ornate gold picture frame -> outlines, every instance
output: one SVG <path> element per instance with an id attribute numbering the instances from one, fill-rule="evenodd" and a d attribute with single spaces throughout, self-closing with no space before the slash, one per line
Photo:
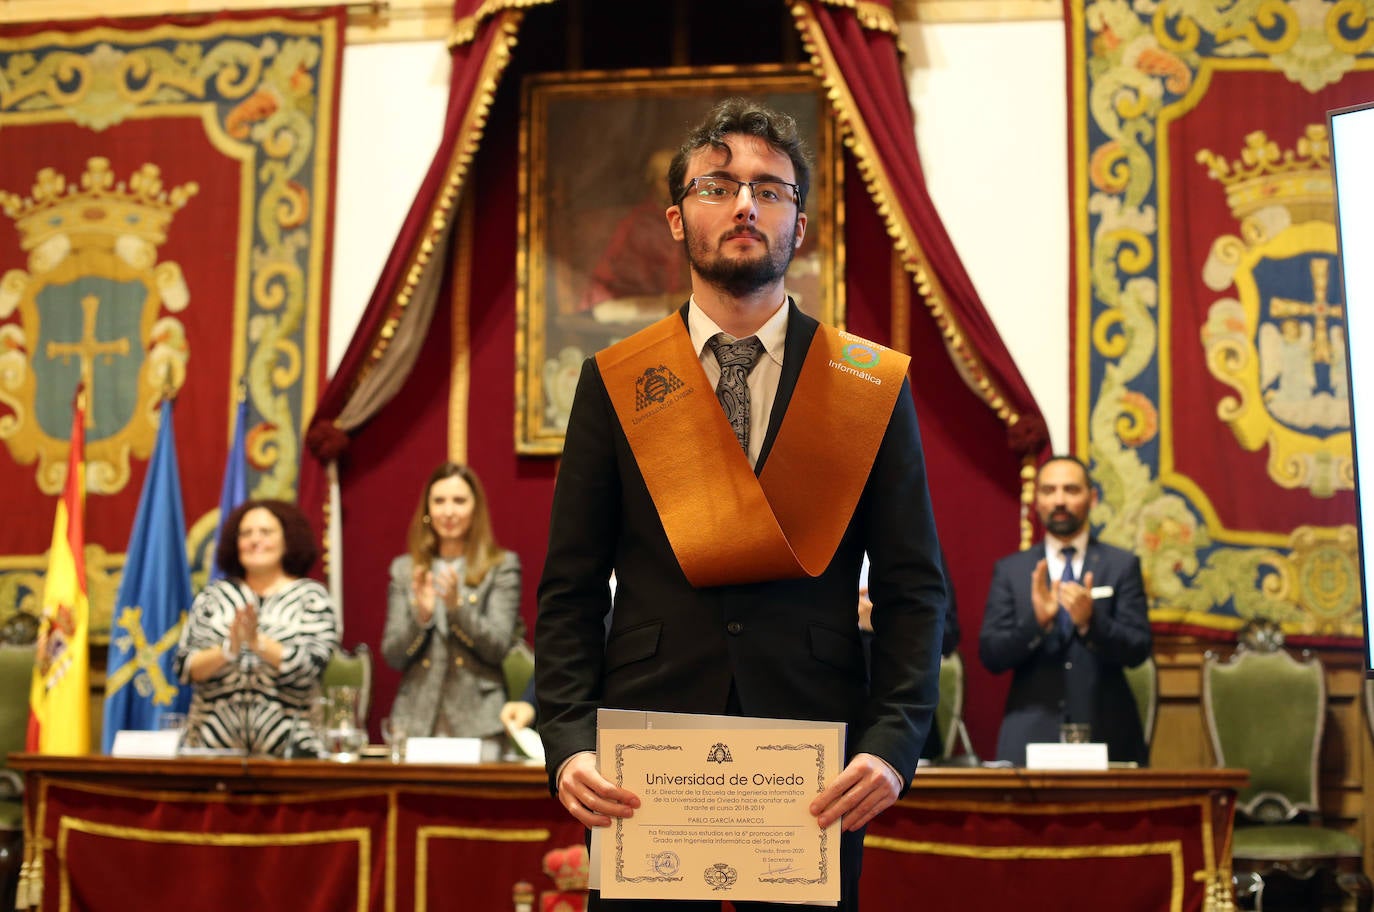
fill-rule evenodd
<path id="1" fill-rule="evenodd" d="M 516 450 L 519 454 L 559 455 L 571 404 L 583 359 L 677 309 L 691 295 L 685 254 L 669 233 L 665 213 L 671 203 L 666 184 L 667 167 L 683 136 L 721 97 L 746 96 L 794 116 L 816 161 L 806 205 L 808 220 L 805 241 L 788 270 L 787 289 L 803 310 L 829 324 L 844 324 L 842 162 L 835 127 L 819 80 L 797 67 L 653 70 L 531 76 L 524 82 L 521 126 L 520 235 L 517 264 Z"/>

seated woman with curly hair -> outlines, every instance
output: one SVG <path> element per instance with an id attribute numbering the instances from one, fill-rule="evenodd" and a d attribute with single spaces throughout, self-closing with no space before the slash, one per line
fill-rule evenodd
<path id="1" fill-rule="evenodd" d="M 313 755 L 320 747 L 305 721 L 310 701 L 329 658 L 339 644 L 340 632 L 329 594 L 320 583 L 304 577 L 318 555 L 308 520 L 294 504 L 277 500 L 249 500 L 233 511 L 224 521 L 216 551 L 216 562 L 226 578 L 210 582 L 196 597 L 176 650 L 175 669 L 181 680 L 192 684 L 193 696 L 187 722 L 186 746 L 228 749 L 281 756 L 291 747 Z"/>

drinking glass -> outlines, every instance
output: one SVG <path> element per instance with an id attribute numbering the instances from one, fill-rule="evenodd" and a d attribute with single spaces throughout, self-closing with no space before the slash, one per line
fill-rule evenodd
<path id="1" fill-rule="evenodd" d="M 328 704 L 324 749 L 333 759 L 347 762 L 357 760 L 366 744 L 367 736 L 361 725 L 359 715 L 359 690 L 353 686 L 330 687 L 327 692 Z"/>
<path id="2" fill-rule="evenodd" d="M 1060 727 L 1060 743 L 1083 744 L 1091 743 L 1091 725 L 1087 723 L 1062 723 Z"/>
<path id="3" fill-rule="evenodd" d="M 177 747 L 178 753 L 185 739 L 187 718 L 186 713 L 174 712 L 161 713 L 158 721 L 159 731 L 177 731 Z"/>
<path id="4" fill-rule="evenodd" d="M 404 760 L 406 751 L 407 733 L 401 720 L 395 717 L 388 716 L 381 720 L 380 727 L 382 736 L 389 749 L 390 762 L 399 763 Z"/>

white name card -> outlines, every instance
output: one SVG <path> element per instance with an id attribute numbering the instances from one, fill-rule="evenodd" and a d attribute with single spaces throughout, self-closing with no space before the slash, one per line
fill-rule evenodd
<path id="1" fill-rule="evenodd" d="M 475 764 L 481 761 L 482 739 L 478 738 L 408 737 L 406 744 L 405 762 L 409 764 Z"/>
<path id="2" fill-rule="evenodd" d="M 1108 752 L 1106 743 L 1027 743 L 1026 764 L 1027 769 L 1062 770 L 1081 770 L 1104 771 L 1108 769 Z"/>
<path id="3" fill-rule="evenodd" d="M 130 758 L 173 758 L 177 756 L 182 734 L 180 730 L 151 731 L 135 730 L 121 730 L 116 733 L 111 749 L 110 756 Z"/>

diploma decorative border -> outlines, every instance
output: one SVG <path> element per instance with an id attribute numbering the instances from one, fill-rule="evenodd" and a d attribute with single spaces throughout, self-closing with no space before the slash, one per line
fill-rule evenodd
<path id="1" fill-rule="evenodd" d="M 617 818 L 615 822 L 615 860 L 616 868 L 615 875 L 617 882 L 634 883 L 678 882 L 684 880 L 683 876 L 660 875 L 652 876 L 647 875 L 628 877 L 624 875 L 623 819 Z M 618 786 L 624 786 L 624 752 L 628 750 L 673 751 L 683 751 L 681 745 L 637 744 L 618 744 L 615 751 L 615 779 Z"/>
<path id="2" fill-rule="evenodd" d="M 820 830 L 818 835 L 819 843 L 819 865 L 817 878 L 791 877 L 758 877 L 759 882 L 786 884 L 824 884 L 828 882 L 829 864 L 829 842 L 825 830 Z M 824 786 L 825 746 L 821 744 L 808 744 L 758 745 L 757 749 L 761 751 L 812 750 L 816 751 L 816 793 L 822 791 Z"/>
<path id="3" fill-rule="evenodd" d="M 818 832 L 819 852 L 817 877 L 757 877 L 759 883 L 825 885 L 829 880 L 829 840 L 824 830 Z M 624 872 L 624 850 L 623 819 L 615 819 L 615 877 L 617 882 L 638 883 L 678 882 L 684 880 L 683 876 L 657 875 L 626 876 Z M 815 789 L 818 794 L 824 787 L 824 775 L 826 759 L 826 746 L 820 743 L 800 744 L 779 744 L 757 745 L 756 751 L 815 751 Z M 631 750 L 666 751 L 682 751 L 682 747 L 678 745 L 640 744 L 618 744 L 615 749 L 615 783 L 623 788 L 625 752 Z"/>

